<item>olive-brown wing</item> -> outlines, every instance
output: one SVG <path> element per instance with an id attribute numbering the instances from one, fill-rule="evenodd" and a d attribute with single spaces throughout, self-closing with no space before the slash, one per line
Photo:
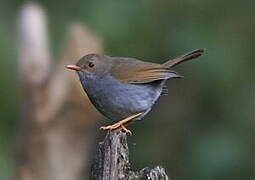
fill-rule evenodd
<path id="1" fill-rule="evenodd" d="M 119 80 L 123 82 L 132 83 L 147 83 L 159 80 L 162 80 L 172 78 L 178 78 L 182 76 L 178 75 L 175 71 L 170 70 L 164 66 L 160 64 L 146 62 L 135 59 L 129 58 L 116 58 L 114 59 L 113 60 L 113 64 L 110 74 L 114 77 Z"/>

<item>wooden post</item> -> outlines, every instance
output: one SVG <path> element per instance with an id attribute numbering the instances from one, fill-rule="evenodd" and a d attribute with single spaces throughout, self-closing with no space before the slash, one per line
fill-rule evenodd
<path id="1" fill-rule="evenodd" d="M 164 168 L 158 166 L 158 167 L 152 169 L 148 168 L 144 168 L 138 172 L 135 172 L 131 170 L 129 159 L 129 152 L 126 133 L 119 130 L 113 131 L 108 131 L 103 141 L 99 143 L 97 152 L 92 165 L 91 170 L 90 179 L 93 180 L 142 180 L 146 179 L 155 180 L 169 180 L 169 179 L 165 172 Z"/>

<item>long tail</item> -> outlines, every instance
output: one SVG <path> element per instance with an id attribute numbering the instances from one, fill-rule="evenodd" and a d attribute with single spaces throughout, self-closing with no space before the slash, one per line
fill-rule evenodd
<path id="1" fill-rule="evenodd" d="M 178 64 L 188 60 L 196 58 L 200 56 L 204 53 L 204 50 L 202 49 L 197 49 L 199 50 L 195 50 L 189 53 L 188 53 L 176 58 L 168 60 L 168 61 L 162 64 L 163 65 L 168 68 L 172 67 Z"/>

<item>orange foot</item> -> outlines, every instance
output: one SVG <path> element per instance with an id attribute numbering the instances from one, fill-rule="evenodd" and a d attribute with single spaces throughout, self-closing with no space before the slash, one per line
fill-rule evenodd
<path id="1" fill-rule="evenodd" d="M 128 124 L 131 120 L 139 116 L 145 112 L 141 112 L 136 114 L 135 114 L 122 120 L 118 121 L 118 122 L 111 125 L 105 126 L 100 127 L 101 130 L 113 130 L 121 128 L 122 130 L 123 131 L 129 134 L 132 134 L 132 132 L 124 126 L 124 125 Z"/>

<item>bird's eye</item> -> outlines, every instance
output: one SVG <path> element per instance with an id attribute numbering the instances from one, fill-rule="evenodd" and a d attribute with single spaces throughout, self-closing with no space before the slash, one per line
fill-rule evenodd
<path id="1" fill-rule="evenodd" d="M 96 65 L 92 62 L 89 62 L 88 66 L 91 68 L 95 66 Z"/>

